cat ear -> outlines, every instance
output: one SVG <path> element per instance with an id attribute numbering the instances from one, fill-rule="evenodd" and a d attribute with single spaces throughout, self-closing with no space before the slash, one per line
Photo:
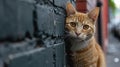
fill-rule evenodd
<path id="1" fill-rule="evenodd" d="M 99 14 L 99 7 L 95 7 L 93 10 L 88 13 L 88 17 L 94 21 L 94 23 L 97 19 Z"/>
<path id="2" fill-rule="evenodd" d="M 76 13 L 76 10 L 70 2 L 68 2 L 66 6 L 66 8 L 67 16 L 68 16 L 72 15 Z"/>

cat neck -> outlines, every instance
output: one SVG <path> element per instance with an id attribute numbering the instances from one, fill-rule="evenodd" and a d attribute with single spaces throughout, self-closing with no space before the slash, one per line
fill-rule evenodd
<path id="1" fill-rule="evenodd" d="M 70 49 L 70 50 L 74 52 L 75 51 L 81 50 L 94 43 L 95 38 L 93 37 L 95 36 L 91 37 L 89 40 L 81 41 L 75 40 L 71 41 L 71 45 L 72 45 Z"/>

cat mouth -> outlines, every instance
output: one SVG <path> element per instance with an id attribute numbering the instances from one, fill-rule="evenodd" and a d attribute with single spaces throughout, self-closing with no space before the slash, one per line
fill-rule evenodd
<path id="1" fill-rule="evenodd" d="M 75 36 L 74 39 L 82 41 L 86 39 L 87 38 L 78 37 L 80 36 Z"/>
<path id="2" fill-rule="evenodd" d="M 64 38 L 70 38 L 71 39 L 78 40 L 82 41 L 86 39 L 87 38 L 85 38 L 78 36 L 73 36 L 69 34 L 68 34 L 64 36 L 66 37 Z"/>

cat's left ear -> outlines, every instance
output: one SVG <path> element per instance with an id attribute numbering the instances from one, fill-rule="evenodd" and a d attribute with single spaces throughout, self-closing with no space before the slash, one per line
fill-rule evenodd
<path id="1" fill-rule="evenodd" d="M 95 7 L 93 10 L 88 13 L 88 17 L 94 21 L 94 23 L 97 19 L 99 14 L 99 7 Z"/>
<path id="2" fill-rule="evenodd" d="M 77 12 L 73 5 L 69 2 L 67 2 L 66 8 L 67 16 L 73 15 Z"/>

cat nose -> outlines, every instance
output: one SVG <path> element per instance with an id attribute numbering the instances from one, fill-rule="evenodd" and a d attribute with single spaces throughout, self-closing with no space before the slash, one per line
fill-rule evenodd
<path id="1" fill-rule="evenodd" d="M 75 33 L 78 37 L 81 33 L 75 32 Z"/>

